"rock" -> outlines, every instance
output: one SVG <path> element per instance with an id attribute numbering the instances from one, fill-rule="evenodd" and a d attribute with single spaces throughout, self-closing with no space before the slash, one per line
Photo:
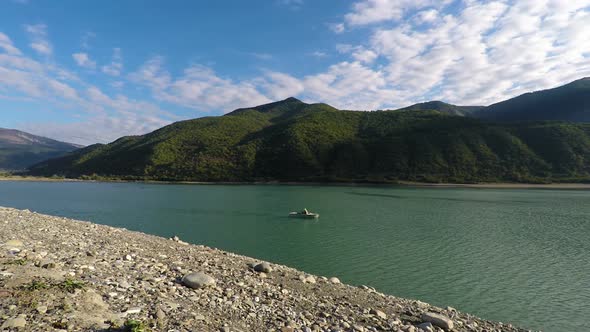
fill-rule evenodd
<path id="1" fill-rule="evenodd" d="M 452 320 L 449 318 L 443 315 L 435 313 L 429 312 L 422 314 L 421 319 L 424 321 L 429 322 L 436 326 L 440 327 L 446 331 L 452 330 L 454 325 Z"/>
<path id="2" fill-rule="evenodd" d="M 420 324 L 417 326 L 420 330 L 425 331 L 429 331 L 427 332 L 433 331 L 433 326 L 430 322 L 427 322 Z"/>
<path id="3" fill-rule="evenodd" d="M 378 317 L 382 319 L 387 319 L 387 315 L 383 312 L 379 310 L 375 309 L 371 309 L 369 313 Z"/>
<path id="4" fill-rule="evenodd" d="M 254 266 L 254 270 L 257 272 L 269 273 L 272 272 L 272 268 L 269 263 L 265 262 L 263 262 Z"/>
<path id="5" fill-rule="evenodd" d="M 25 317 L 27 316 L 21 315 L 20 316 L 6 320 L 3 324 L 1 328 L 4 330 L 7 329 L 14 329 L 23 328 L 26 326 L 26 322 Z"/>
<path id="6" fill-rule="evenodd" d="M 4 245 L 7 247 L 17 247 L 19 248 L 24 246 L 23 242 L 19 240 L 13 240 L 15 239 L 7 241 Z"/>
<path id="7" fill-rule="evenodd" d="M 331 277 L 330 279 L 329 277 L 329 282 L 333 283 L 334 284 L 339 284 L 341 283 L 339 279 L 336 277 Z"/>
<path id="8" fill-rule="evenodd" d="M 137 307 L 133 307 L 126 310 L 127 315 L 128 314 L 137 314 L 141 312 L 141 308 Z"/>
<path id="9" fill-rule="evenodd" d="M 209 286 L 215 285 L 216 282 L 214 278 L 202 272 L 195 272 L 185 275 L 182 279 L 182 283 L 186 286 L 190 288 L 197 289 Z"/>
<path id="10" fill-rule="evenodd" d="M 41 314 L 45 314 L 47 312 L 48 308 L 48 307 L 43 305 L 41 306 L 37 306 L 36 311 L 37 309 L 37 312 Z"/>
<path id="11" fill-rule="evenodd" d="M 45 260 L 41 262 L 41 267 L 47 269 L 52 269 L 56 267 L 56 264 L 54 262 L 47 260 Z"/>

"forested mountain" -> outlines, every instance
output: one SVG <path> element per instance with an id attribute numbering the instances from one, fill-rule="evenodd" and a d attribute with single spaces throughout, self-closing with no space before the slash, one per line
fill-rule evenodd
<path id="1" fill-rule="evenodd" d="M 440 101 L 430 101 L 428 102 L 420 103 L 409 106 L 404 108 L 398 109 L 398 111 L 418 111 L 433 110 L 452 115 L 456 115 L 463 116 L 471 114 L 486 107 L 483 106 L 459 106 L 450 104 Z"/>
<path id="2" fill-rule="evenodd" d="M 240 109 L 223 116 L 202 118 L 174 123 L 146 135 L 125 137 L 106 145 L 93 145 L 65 156 L 40 163 L 30 169 L 31 175 L 63 175 L 71 177 L 109 177 L 129 179 L 212 181 L 357 181 L 385 182 L 404 180 L 439 182 L 490 182 L 501 181 L 524 182 L 565 181 L 584 181 L 590 177 L 590 125 L 559 122 L 489 123 L 474 118 L 451 115 L 436 111 L 383 111 L 373 112 L 341 111 L 324 104 L 306 104 L 294 98 L 249 109 Z"/>
<path id="3" fill-rule="evenodd" d="M 590 78 L 584 78 L 563 86 L 552 89 L 545 90 L 529 93 L 501 102 L 491 105 L 473 114 L 476 117 L 487 120 L 508 122 L 525 121 L 554 120 L 576 122 L 590 122 Z"/>

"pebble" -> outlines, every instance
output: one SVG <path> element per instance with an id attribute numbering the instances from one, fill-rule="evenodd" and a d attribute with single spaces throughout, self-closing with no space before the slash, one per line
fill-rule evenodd
<path id="1" fill-rule="evenodd" d="M 1 327 L 3 330 L 6 329 L 20 328 L 24 328 L 26 325 L 25 315 L 19 315 L 19 316 L 15 318 L 11 318 L 6 320 Z"/>
<path id="2" fill-rule="evenodd" d="M 127 309 L 126 313 L 129 314 L 137 314 L 141 312 L 141 308 L 137 307 L 134 307 Z"/>
<path id="3" fill-rule="evenodd" d="M 429 322 L 436 326 L 440 327 L 446 331 L 452 330 L 454 326 L 453 321 L 449 318 L 441 314 L 434 313 L 430 312 L 428 312 L 421 315 L 421 319 L 426 322 Z"/>
<path id="4" fill-rule="evenodd" d="M 341 283 L 339 279 L 336 277 L 331 277 L 330 279 L 329 277 L 329 282 L 333 283 L 334 284 L 339 284 Z"/>
<path id="5" fill-rule="evenodd" d="M 382 319 L 387 319 L 387 315 L 383 312 L 379 310 L 375 309 L 371 309 L 369 313 L 378 317 Z"/>
<path id="6" fill-rule="evenodd" d="M 182 279 L 182 283 L 186 286 L 190 288 L 197 289 L 205 287 L 215 285 L 217 281 L 212 277 L 202 272 L 194 272 L 184 276 Z"/>
<path id="7" fill-rule="evenodd" d="M 7 247 L 23 247 L 24 245 L 22 241 L 18 240 L 10 240 L 6 242 L 3 244 Z"/>
<path id="8" fill-rule="evenodd" d="M 269 263 L 265 262 L 263 262 L 254 266 L 254 270 L 257 272 L 269 273 L 273 271 L 272 268 Z"/>

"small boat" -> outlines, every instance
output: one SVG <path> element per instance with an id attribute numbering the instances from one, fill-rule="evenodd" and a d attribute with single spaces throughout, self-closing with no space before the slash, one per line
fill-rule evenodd
<path id="1" fill-rule="evenodd" d="M 314 219 L 319 218 L 319 214 L 315 213 L 307 212 L 290 212 L 289 215 L 289 217 L 301 218 L 308 219 Z"/>

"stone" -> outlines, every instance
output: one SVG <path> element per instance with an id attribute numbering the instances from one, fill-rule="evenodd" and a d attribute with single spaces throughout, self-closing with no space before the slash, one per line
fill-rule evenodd
<path id="1" fill-rule="evenodd" d="M 254 270 L 257 272 L 269 273 L 272 272 L 272 268 L 269 263 L 265 262 L 263 262 L 254 266 Z"/>
<path id="2" fill-rule="evenodd" d="M 375 309 L 371 309 L 369 313 L 378 317 L 382 319 L 387 319 L 387 315 L 383 312 L 379 310 Z"/>
<path id="3" fill-rule="evenodd" d="M 47 312 L 48 308 L 47 306 L 41 305 L 42 306 L 37 306 L 36 311 L 37 309 L 37 312 L 41 314 L 45 314 Z"/>
<path id="4" fill-rule="evenodd" d="M 446 331 L 452 330 L 454 326 L 453 321 L 449 318 L 443 315 L 435 313 L 429 312 L 427 312 L 421 315 L 421 319 L 426 322 L 429 322 L 436 326 L 440 327 Z"/>
<path id="5" fill-rule="evenodd" d="M 331 277 L 330 279 L 329 277 L 329 282 L 335 284 L 339 284 L 341 283 L 339 279 L 336 277 Z"/>
<path id="6" fill-rule="evenodd" d="M 24 328 L 26 325 L 26 321 L 22 314 L 20 316 L 6 320 L 3 324 L 1 328 L 4 330 L 5 329 L 15 329 Z"/>
<path id="7" fill-rule="evenodd" d="M 194 272 L 184 276 L 182 279 L 182 283 L 186 286 L 190 288 L 197 289 L 209 286 L 212 286 L 216 284 L 216 282 L 214 278 L 202 272 Z"/>
<path id="8" fill-rule="evenodd" d="M 47 269 L 52 269 L 56 267 L 56 264 L 54 262 L 47 260 L 45 260 L 41 262 L 41 267 Z"/>
<path id="9" fill-rule="evenodd" d="M 23 242 L 19 240 L 13 240 L 15 239 L 7 241 L 4 245 L 8 247 L 22 247 L 24 246 Z"/>
<path id="10" fill-rule="evenodd" d="M 137 314 L 141 312 L 141 308 L 137 307 L 133 307 L 126 310 L 127 315 L 128 314 Z"/>
<path id="11" fill-rule="evenodd" d="M 433 331 L 433 326 L 430 322 L 426 322 L 421 324 L 420 324 L 417 326 L 420 330 L 429 332 L 432 331 Z"/>

